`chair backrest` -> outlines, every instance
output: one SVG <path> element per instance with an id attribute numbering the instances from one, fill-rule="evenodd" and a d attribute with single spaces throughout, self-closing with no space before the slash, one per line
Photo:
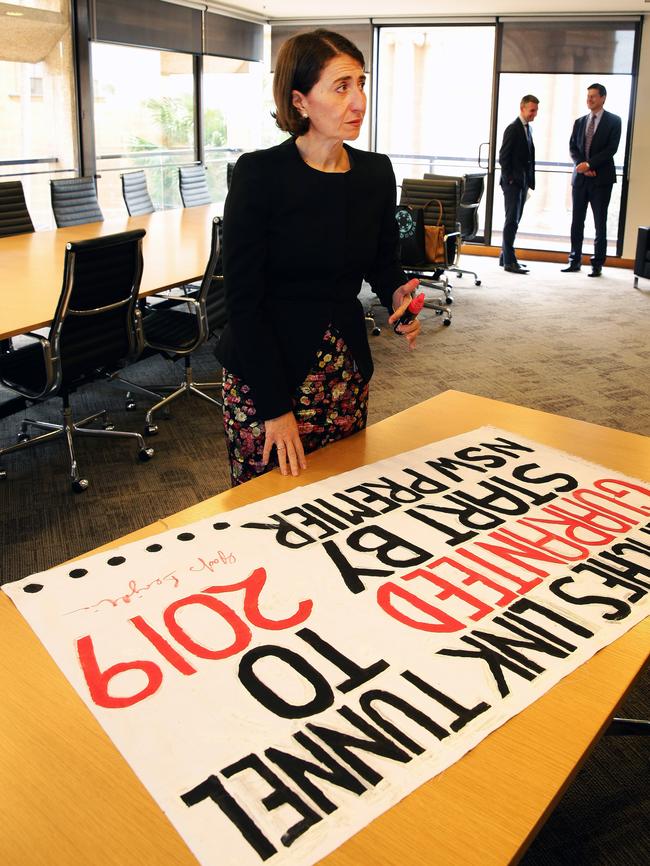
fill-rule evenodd
<path id="1" fill-rule="evenodd" d="M 415 206 L 426 206 L 424 213 L 424 219 L 425 225 L 433 225 L 437 223 L 439 210 L 436 203 L 427 204 L 433 200 L 439 200 L 443 208 L 443 214 L 442 219 L 447 233 L 459 231 L 458 223 L 461 188 L 460 178 L 450 179 L 445 178 L 441 179 L 436 178 L 408 179 L 402 179 L 400 203 Z"/>
<path id="2" fill-rule="evenodd" d="M 485 188 L 485 173 L 469 173 L 460 177 L 448 175 L 442 175 L 431 173 L 424 173 L 424 179 L 445 179 L 461 181 L 461 193 L 459 217 L 461 236 L 463 240 L 471 240 L 477 235 L 479 227 L 478 210 Z"/>
<path id="3" fill-rule="evenodd" d="M 97 370 L 113 370 L 123 361 L 134 358 L 142 351 L 143 337 L 137 300 L 143 268 L 142 243 L 145 230 L 140 229 L 67 244 L 64 265 L 63 287 L 50 331 L 50 339 L 55 357 L 60 358 L 62 384 L 67 387 L 75 386 L 86 379 L 97 378 Z"/>
<path id="4" fill-rule="evenodd" d="M 228 162 L 226 168 L 226 176 L 227 190 L 229 190 L 235 165 L 235 162 Z"/>
<path id="5" fill-rule="evenodd" d="M 459 214 L 461 226 L 461 233 L 463 240 L 471 240 L 478 234 L 479 226 L 478 210 L 485 188 L 485 173 L 473 173 L 464 175 L 464 182 L 461 200 L 461 206 Z"/>
<path id="6" fill-rule="evenodd" d="M 63 227 L 103 221 L 104 217 L 99 206 L 94 177 L 81 177 L 79 178 L 50 180 L 51 202 L 57 227 Z"/>
<path id="7" fill-rule="evenodd" d="M 179 188 L 182 202 L 184 207 L 190 207 L 209 204 L 212 202 L 207 183 L 206 169 L 203 165 L 179 166 Z"/>
<path id="8" fill-rule="evenodd" d="M 214 217 L 212 225 L 212 233 L 211 248 L 209 258 L 199 291 L 199 300 L 204 299 L 207 324 L 207 333 L 211 334 L 221 329 L 225 326 L 227 319 L 224 284 L 222 266 L 222 250 L 223 222 L 221 217 Z"/>
<path id="9" fill-rule="evenodd" d="M 150 197 L 147 185 L 146 176 L 143 170 L 121 173 L 122 192 L 129 216 L 149 214 L 154 212 L 155 208 Z"/>
<path id="10" fill-rule="evenodd" d="M 34 232 L 34 227 L 25 200 L 23 188 L 21 181 L 0 182 L 0 237 Z"/>

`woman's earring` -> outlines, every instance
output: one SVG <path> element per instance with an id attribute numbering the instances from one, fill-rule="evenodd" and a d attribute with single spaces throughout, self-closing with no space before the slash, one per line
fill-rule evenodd
<path id="1" fill-rule="evenodd" d="M 303 112 L 302 115 L 303 118 L 306 119 L 308 118 L 308 114 L 305 112 Z"/>

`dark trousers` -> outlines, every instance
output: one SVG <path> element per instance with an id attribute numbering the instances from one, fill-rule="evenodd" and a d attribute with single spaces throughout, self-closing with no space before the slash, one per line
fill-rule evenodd
<path id="1" fill-rule="evenodd" d="M 501 263 L 505 265 L 515 264 L 517 260 L 514 248 L 515 239 L 519 223 L 521 219 L 527 195 L 528 187 L 510 183 L 502 186 L 504 196 L 505 220 L 503 229 Z"/>
<path id="2" fill-rule="evenodd" d="M 583 241 L 584 237 L 584 226 L 588 204 L 591 208 L 595 227 L 595 234 L 594 253 L 591 260 L 593 266 L 600 268 L 604 265 L 606 259 L 607 243 L 607 214 L 613 185 L 595 186 L 586 178 L 584 182 L 574 184 L 572 191 L 573 211 L 571 229 L 571 245 L 570 262 L 581 263 Z"/>

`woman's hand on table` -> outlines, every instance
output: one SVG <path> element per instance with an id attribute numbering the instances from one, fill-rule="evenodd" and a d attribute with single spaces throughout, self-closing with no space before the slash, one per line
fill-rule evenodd
<path id="1" fill-rule="evenodd" d="M 279 468 L 282 475 L 289 475 L 298 476 L 301 470 L 307 469 L 307 464 L 299 434 L 297 421 L 292 411 L 275 418 L 265 420 L 265 438 L 263 454 L 263 464 L 268 465 L 273 447 L 276 451 Z"/>
<path id="2" fill-rule="evenodd" d="M 415 291 L 419 285 L 419 281 L 414 278 L 396 289 L 392 296 L 393 313 L 388 320 L 389 324 L 394 325 L 398 320 L 406 311 Z M 417 316 L 412 322 L 406 325 L 399 325 L 398 333 L 405 337 L 408 343 L 409 350 L 413 349 L 419 332 L 421 328 L 419 320 Z"/>

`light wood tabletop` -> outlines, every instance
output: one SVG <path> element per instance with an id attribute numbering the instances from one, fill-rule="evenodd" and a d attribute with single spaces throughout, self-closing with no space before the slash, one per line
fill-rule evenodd
<path id="1" fill-rule="evenodd" d="M 4 639 L 0 659 L 0 729 L 4 737 L 0 753 L 0 811 L 4 828 L 0 834 L 0 862 L 5 866 L 143 866 L 195 866 L 197 862 L 6 596 L 0 594 L 0 632 Z M 515 862 L 530 842 L 601 733 L 647 659 L 650 646 L 650 620 L 646 619 L 600 652 L 492 734 L 458 762 L 402 800 L 322 861 L 329 866 L 416 866 L 474 864 L 494 866 Z M 630 475 L 650 481 L 650 439 L 450 390 L 371 427 L 366 431 L 309 456 L 308 472 L 298 479 L 284 478 L 275 472 L 217 496 L 114 542 L 119 544 L 223 511 L 484 425 L 493 425 Z"/>
<path id="2" fill-rule="evenodd" d="M 161 211 L 147 215 L 85 224 L 77 226 L 0 238 L 0 340 L 46 326 L 51 322 L 62 287 L 65 244 L 143 227 L 147 232 L 143 241 L 144 267 L 140 294 L 145 296 L 201 277 L 209 258 L 212 218 L 221 214 L 222 205 L 212 205 Z"/>

